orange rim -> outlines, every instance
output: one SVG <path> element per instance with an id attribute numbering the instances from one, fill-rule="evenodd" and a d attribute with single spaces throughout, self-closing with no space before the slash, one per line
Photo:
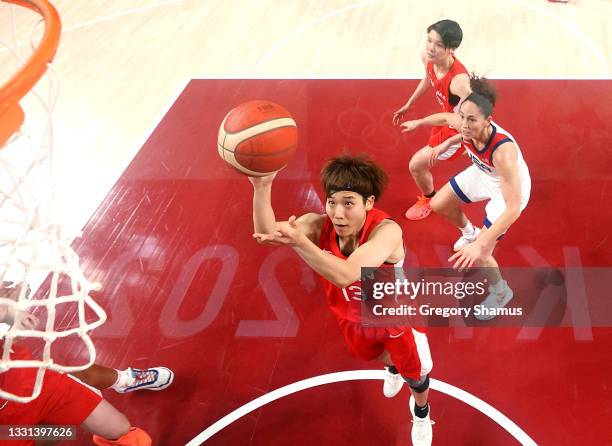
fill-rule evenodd
<path id="1" fill-rule="evenodd" d="M 22 122 L 19 122 L 17 128 L 13 129 L 17 122 L 14 117 L 20 114 L 14 111 L 19 108 L 18 101 L 26 95 L 46 72 L 48 63 L 52 61 L 58 48 L 61 31 L 61 21 L 56 9 L 46 0 L 0 0 L 30 9 L 41 15 L 45 22 L 45 29 L 43 37 L 38 46 L 29 59 L 11 78 L 0 87 L 0 136 L 0 145 L 4 143 L 20 126 Z M 6 119 L 8 114 L 13 119 Z"/>

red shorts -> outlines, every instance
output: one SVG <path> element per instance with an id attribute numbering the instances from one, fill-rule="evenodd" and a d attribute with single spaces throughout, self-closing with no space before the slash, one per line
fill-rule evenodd
<path id="1" fill-rule="evenodd" d="M 40 424 L 59 425 L 80 425 L 88 417 L 101 401 L 102 397 L 81 383 L 65 374 L 47 370 L 44 375 L 43 384 L 39 397 L 28 403 L 7 402 L 3 409 L 0 409 L 0 425 L 36 425 Z M 36 369 L 27 369 L 12 369 L 0 375 L 2 377 L 0 384 L 3 390 L 25 396 L 30 395 L 36 373 Z M 10 441 L 10 446 L 29 446 L 35 443 L 31 440 L 25 441 Z M 0 407 L 4 404 L 5 400 L 0 400 Z"/>
<path id="2" fill-rule="evenodd" d="M 433 365 L 426 335 L 409 327 L 404 328 L 382 327 L 363 327 L 361 324 L 338 318 L 338 323 L 350 350 L 353 355 L 363 360 L 372 360 L 378 358 L 385 350 L 389 353 L 393 363 L 402 376 L 418 381 L 430 372 Z"/>
<path id="3" fill-rule="evenodd" d="M 433 148 L 439 145 L 453 136 L 457 135 L 458 133 L 455 129 L 447 126 L 440 126 L 438 127 L 432 127 L 430 132 L 430 136 L 428 141 L 428 145 Z M 453 159 L 459 156 L 464 151 L 461 148 L 460 142 L 456 148 L 452 148 L 444 155 L 440 159 L 448 160 Z"/>

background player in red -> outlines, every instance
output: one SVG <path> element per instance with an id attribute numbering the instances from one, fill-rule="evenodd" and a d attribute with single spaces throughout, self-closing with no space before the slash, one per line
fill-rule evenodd
<path id="1" fill-rule="evenodd" d="M 289 246 L 314 270 L 322 277 L 329 307 L 334 314 L 351 352 L 358 357 L 366 360 L 379 359 L 387 364 L 387 374 L 383 388 L 385 396 L 393 397 L 401 390 L 403 383 L 402 376 L 408 382 L 415 400 L 412 435 L 413 445 L 431 445 L 432 432 L 428 401 L 429 373 L 433 367 L 426 334 L 411 327 L 369 327 L 361 324 L 361 311 L 360 280 L 362 267 L 380 267 L 385 264 L 402 267 L 405 252 L 401 227 L 386 214 L 374 207 L 375 200 L 379 199 L 387 183 L 387 175 L 384 170 L 365 156 L 352 157 L 347 154 L 330 159 L 321 172 L 321 179 L 326 196 L 326 214 L 308 213 L 298 218 L 291 216 L 288 221 L 277 222 L 271 203 L 272 183 L 275 175 L 250 179 L 254 189 L 253 207 L 254 237 L 259 243 Z"/>
<path id="2" fill-rule="evenodd" d="M 434 87 L 436 97 L 443 111 L 450 112 L 454 111 L 460 101 L 470 94 L 469 77 L 468 72 L 461 62 L 456 58 L 454 52 L 460 45 L 463 35 L 461 28 L 457 22 L 450 20 L 441 20 L 427 27 L 427 43 L 421 57 L 425 68 L 425 75 L 405 105 L 395 112 L 393 118 L 393 123 L 397 126 L 416 101 L 430 86 Z M 415 153 L 412 157 L 409 164 L 410 173 L 422 194 L 417 197 L 417 202 L 406 211 L 406 218 L 413 220 L 421 220 L 431 213 L 430 200 L 436 193 L 432 175 L 430 169 L 440 160 L 453 159 L 462 153 L 459 144 L 454 144 L 442 154 L 434 149 L 452 136 L 457 134 L 456 130 L 447 126 L 437 126 L 432 128 L 427 145 Z"/>
<path id="3" fill-rule="evenodd" d="M 136 446 L 151 446 L 151 439 L 147 433 L 136 427 L 132 427 L 126 417 L 97 393 L 66 374 L 46 370 L 40 395 L 34 400 L 28 403 L 20 403 L 0 399 L 0 425 L 78 425 L 94 434 L 93 441 L 96 445 Z M 70 373 L 85 383 L 100 390 L 110 387 L 121 393 L 146 388 L 159 391 L 172 383 L 173 373 L 164 367 L 149 369 L 137 379 L 130 380 L 125 372 L 134 370 L 121 371 L 95 364 L 82 372 Z M 14 368 L 0 374 L 0 388 L 14 394 L 24 396 L 31 395 L 36 377 L 36 370 L 29 368 Z M 30 313 L 16 310 L 14 306 L 3 303 L 0 307 L 0 322 L 12 325 L 18 319 L 22 329 L 34 329 L 38 323 L 38 319 Z M 0 294 L 4 298 L 16 300 L 20 287 L 11 282 L 1 282 L 0 287 Z M 11 349 L 10 356 L 12 360 L 28 360 L 33 358 L 28 349 L 14 343 Z M 30 446 L 35 444 L 33 440 L 11 441 L 14 445 Z M 0 338 L 0 349 L 4 348 L 4 341 Z"/>
<path id="4" fill-rule="evenodd" d="M 462 102 L 458 113 L 443 113 L 404 123 L 405 130 L 412 130 L 421 125 L 450 125 L 460 130 L 462 138 L 461 143 L 472 162 L 471 166 L 452 178 L 439 192 L 431 203 L 433 210 L 447 219 L 461 231 L 462 235 L 454 245 L 455 254 L 449 259 L 457 269 L 469 268 L 474 264 L 484 268 L 483 272 L 490 283 L 489 294 L 481 305 L 485 309 L 475 309 L 474 316 L 484 321 L 497 316 L 495 309 L 504 307 L 513 297 L 513 292 L 501 275 L 497 263 L 491 253 L 501 237 L 518 218 L 529 201 L 531 190 L 531 181 L 529 171 L 515 138 L 491 119 L 497 96 L 496 90 L 484 79 L 472 78 L 471 83 L 472 93 Z M 461 210 L 461 204 L 488 201 L 482 230 L 474 227 Z"/>

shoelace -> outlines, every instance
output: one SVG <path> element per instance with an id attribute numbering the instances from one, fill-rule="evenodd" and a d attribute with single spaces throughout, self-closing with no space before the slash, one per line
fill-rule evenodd
<path id="1" fill-rule="evenodd" d="M 428 420 L 424 418 L 420 418 L 415 416 L 412 420 L 412 421 L 414 424 L 426 426 L 427 424 L 431 424 L 431 425 L 435 424 L 435 421 L 431 420 L 432 419 Z"/>
<path id="2" fill-rule="evenodd" d="M 430 199 L 422 195 L 421 196 L 417 196 L 417 201 L 420 203 L 427 203 Z"/>
<path id="3" fill-rule="evenodd" d="M 133 386 L 139 385 L 147 383 L 151 383 L 155 381 L 157 375 L 155 370 L 139 370 L 134 373 L 135 380 Z"/>

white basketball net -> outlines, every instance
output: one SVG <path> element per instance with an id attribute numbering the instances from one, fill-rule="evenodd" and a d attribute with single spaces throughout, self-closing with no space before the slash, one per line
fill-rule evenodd
<path id="1" fill-rule="evenodd" d="M 0 361 L 0 374 L 15 368 L 36 368 L 38 372 L 32 395 L 15 395 L 0 387 L 0 398 L 25 403 L 39 396 L 45 369 L 68 372 L 82 370 L 90 366 L 95 361 L 95 348 L 88 333 L 105 322 L 106 314 L 88 294 L 97 286 L 87 280 L 79 265 L 79 258 L 70 245 L 75 235 L 63 234 L 55 215 L 54 184 L 52 180 L 53 154 L 52 116 L 59 90 L 59 79 L 53 67 L 49 65 L 46 75 L 21 103 L 26 113 L 26 120 L 19 133 L 11 138 L 0 150 L 0 282 L 0 306 L 15 314 L 14 324 L 0 332 L 0 341 L 3 345 Z M 19 54 L 30 50 L 16 39 L 15 14 L 23 14 L 22 8 L 0 3 L 0 18 L 5 21 L 9 15 L 13 23 L 12 42 L 0 41 L 0 66 L 7 67 L 6 60 L 14 60 L 11 69 L 16 70 L 28 57 Z M 80 364 L 58 364 L 51 356 L 51 348 L 54 341 L 70 336 L 82 340 L 88 353 L 88 360 Z M 34 360 L 13 360 L 10 356 L 12 346 L 20 338 L 35 338 L 44 345 L 42 354 Z M 43 320 L 34 329 L 26 330 L 21 326 L 27 311 Z M 33 26 L 29 43 L 32 49 L 36 46 L 35 31 L 42 29 L 39 22 Z M 71 314 L 62 313 L 62 318 L 57 317 L 56 307 L 63 303 Z M 43 88 L 49 91 L 46 100 L 40 94 Z M 63 327 L 66 320 L 70 321 L 70 327 Z M 30 16 L 36 18 L 32 11 L 25 10 Z M 37 123 L 36 116 L 46 117 Z M 30 105 L 39 109 L 31 112 Z M 37 129 L 43 120 L 42 129 Z M 0 84 L 7 79 L 1 77 Z M 11 289 L 9 281 L 15 284 Z"/>

